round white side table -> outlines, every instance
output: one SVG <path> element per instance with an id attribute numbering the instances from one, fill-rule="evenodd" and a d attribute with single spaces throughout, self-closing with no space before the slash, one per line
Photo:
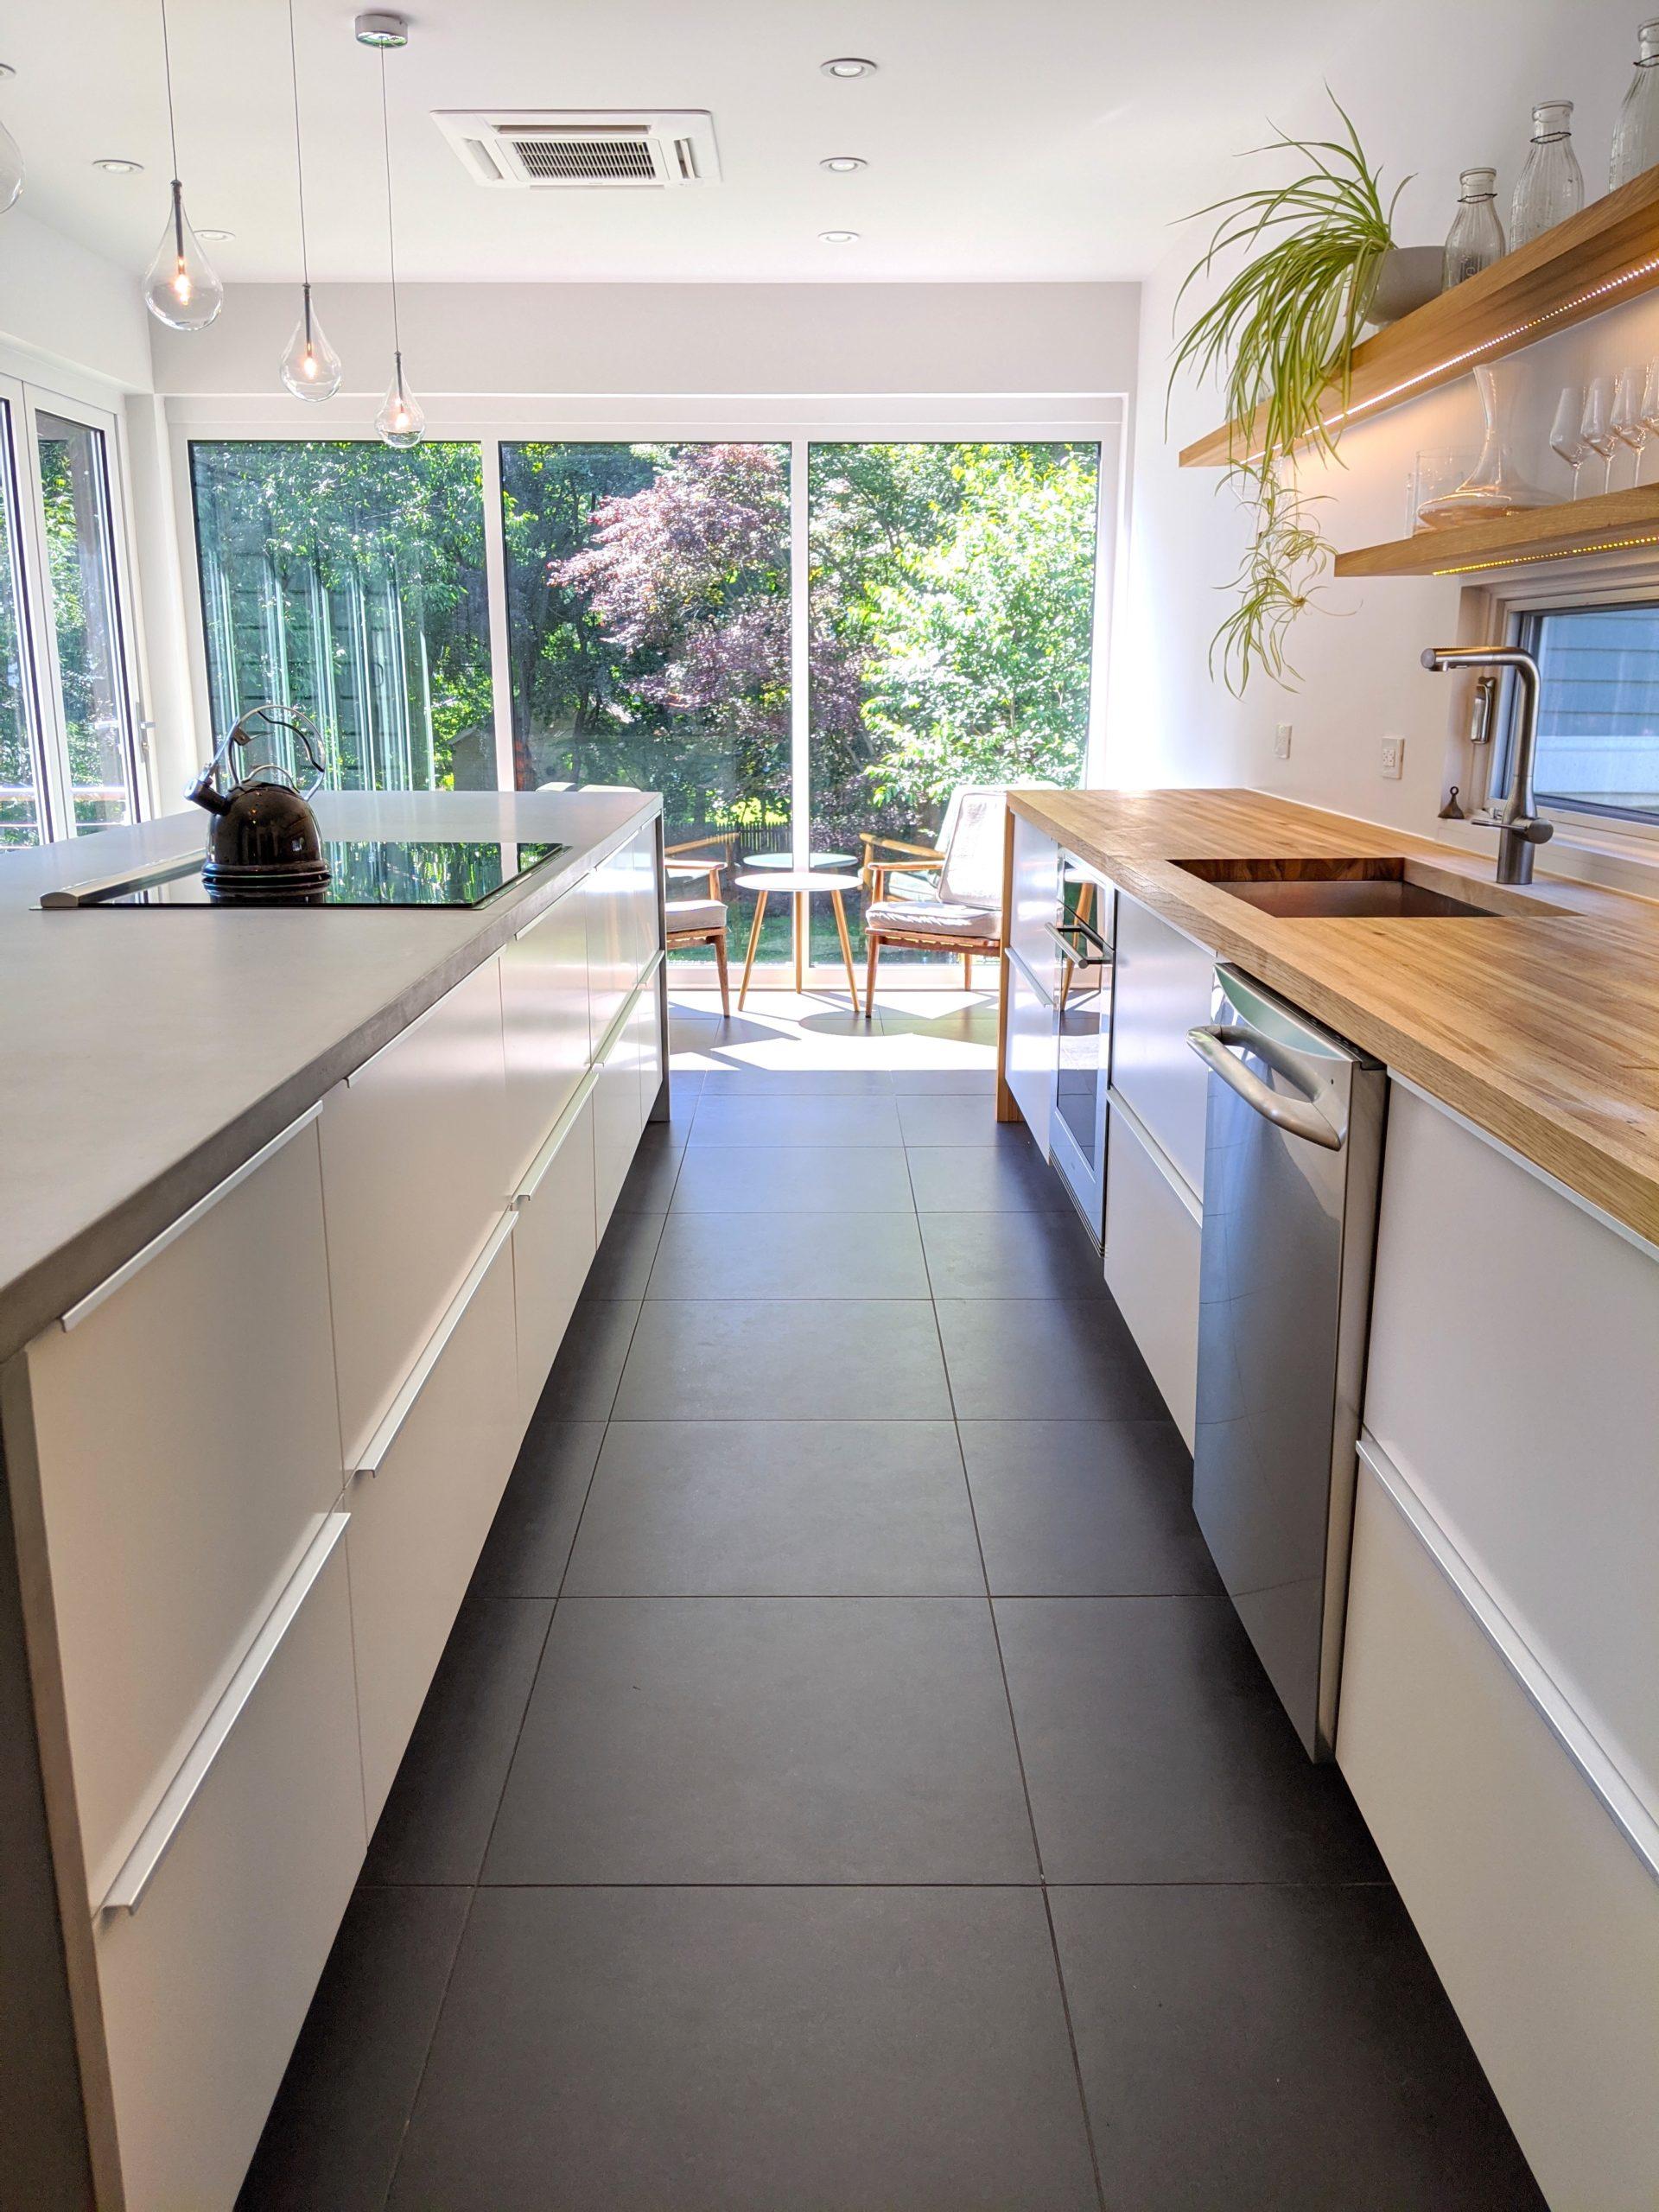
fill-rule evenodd
<path id="1" fill-rule="evenodd" d="M 831 897 L 853 1008 L 858 1010 L 858 992 L 842 899 L 847 892 L 856 893 L 860 887 L 858 877 L 816 869 L 779 870 L 741 874 L 736 880 L 737 889 L 755 893 L 756 906 L 747 951 L 739 1000 L 740 1010 L 745 1005 L 769 895 L 789 895 L 793 902 L 795 990 L 798 995 L 804 989 L 804 965 L 810 895 L 825 893 Z"/>

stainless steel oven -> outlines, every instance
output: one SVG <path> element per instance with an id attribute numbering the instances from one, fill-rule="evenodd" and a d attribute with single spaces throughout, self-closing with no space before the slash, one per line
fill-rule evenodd
<path id="1" fill-rule="evenodd" d="M 1097 1247 L 1103 1243 L 1115 922 L 1115 891 L 1104 875 L 1063 851 L 1055 920 L 1048 926 L 1058 955 L 1056 1025 L 1057 1060 L 1049 1141 L 1051 1160 Z"/>

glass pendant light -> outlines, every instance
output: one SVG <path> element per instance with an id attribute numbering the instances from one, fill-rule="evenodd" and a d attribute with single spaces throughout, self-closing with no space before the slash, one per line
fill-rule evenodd
<path id="1" fill-rule="evenodd" d="M 176 132 L 165 0 L 161 0 L 162 30 L 174 174 L 168 218 L 144 284 L 144 297 L 150 312 L 167 326 L 187 332 L 201 329 L 216 319 L 223 302 L 223 286 L 208 261 L 184 213 L 182 185 L 178 177 Z"/>
<path id="2" fill-rule="evenodd" d="M 379 52 L 384 158 L 385 176 L 389 267 L 394 347 L 393 377 L 375 421 L 376 432 L 386 445 L 401 450 L 420 444 L 425 434 L 425 412 L 408 389 L 404 378 L 399 324 L 392 183 L 385 85 L 385 55 L 390 48 L 406 41 L 406 27 L 397 17 L 359 18 L 358 35 L 362 43 L 375 45 Z M 385 35 L 384 26 L 395 23 L 405 35 L 401 41 Z M 363 35 L 365 22 L 382 27 L 372 38 Z"/>
<path id="3" fill-rule="evenodd" d="M 280 365 L 281 381 L 294 396 L 308 402 L 325 402 L 337 392 L 342 376 L 342 364 L 322 332 L 313 308 L 305 211 L 301 118 L 293 0 L 289 0 L 289 22 L 295 129 L 296 175 L 302 276 L 301 315 Z"/>
<path id="4" fill-rule="evenodd" d="M 0 213 L 4 213 L 15 205 L 21 194 L 24 181 L 24 168 L 21 151 L 16 140 L 3 124 L 0 124 Z M 16 73 L 10 66 L 0 64 L 0 79 L 9 79 Z"/>

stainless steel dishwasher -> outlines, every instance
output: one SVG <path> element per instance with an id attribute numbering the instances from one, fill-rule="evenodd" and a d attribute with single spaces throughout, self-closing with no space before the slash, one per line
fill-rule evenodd
<path id="1" fill-rule="evenodd" d="M 1386 1092 L 1383 1068 L 1226 966 L 1217 968 L 1213 1021 L 1188 1033 L 1190 1045 L 1209 1068 L 1194 1467 L 1194 1507 L 1208 1546 L 1240 1618 L 1310 1757 L 1332 1754 Z"/>

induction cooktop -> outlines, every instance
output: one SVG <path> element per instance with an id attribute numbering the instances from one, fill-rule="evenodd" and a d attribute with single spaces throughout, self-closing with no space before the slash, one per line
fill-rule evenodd
<path id="1" fill-rule="evenodd" d="M 277 896 L 264 900 L 217 897 L 202 880 L 203 855 L 159 863 L 45 893 L 42 908 L 213 907 L 223 911 L 255 906 L 348 908 L 480 908 L 568 848 L 558 842 L 519 843 L 477 841 L 377 839 L 325 842 L 324 851 L 331 873 L 327 887 L 302 899 Z"/>

